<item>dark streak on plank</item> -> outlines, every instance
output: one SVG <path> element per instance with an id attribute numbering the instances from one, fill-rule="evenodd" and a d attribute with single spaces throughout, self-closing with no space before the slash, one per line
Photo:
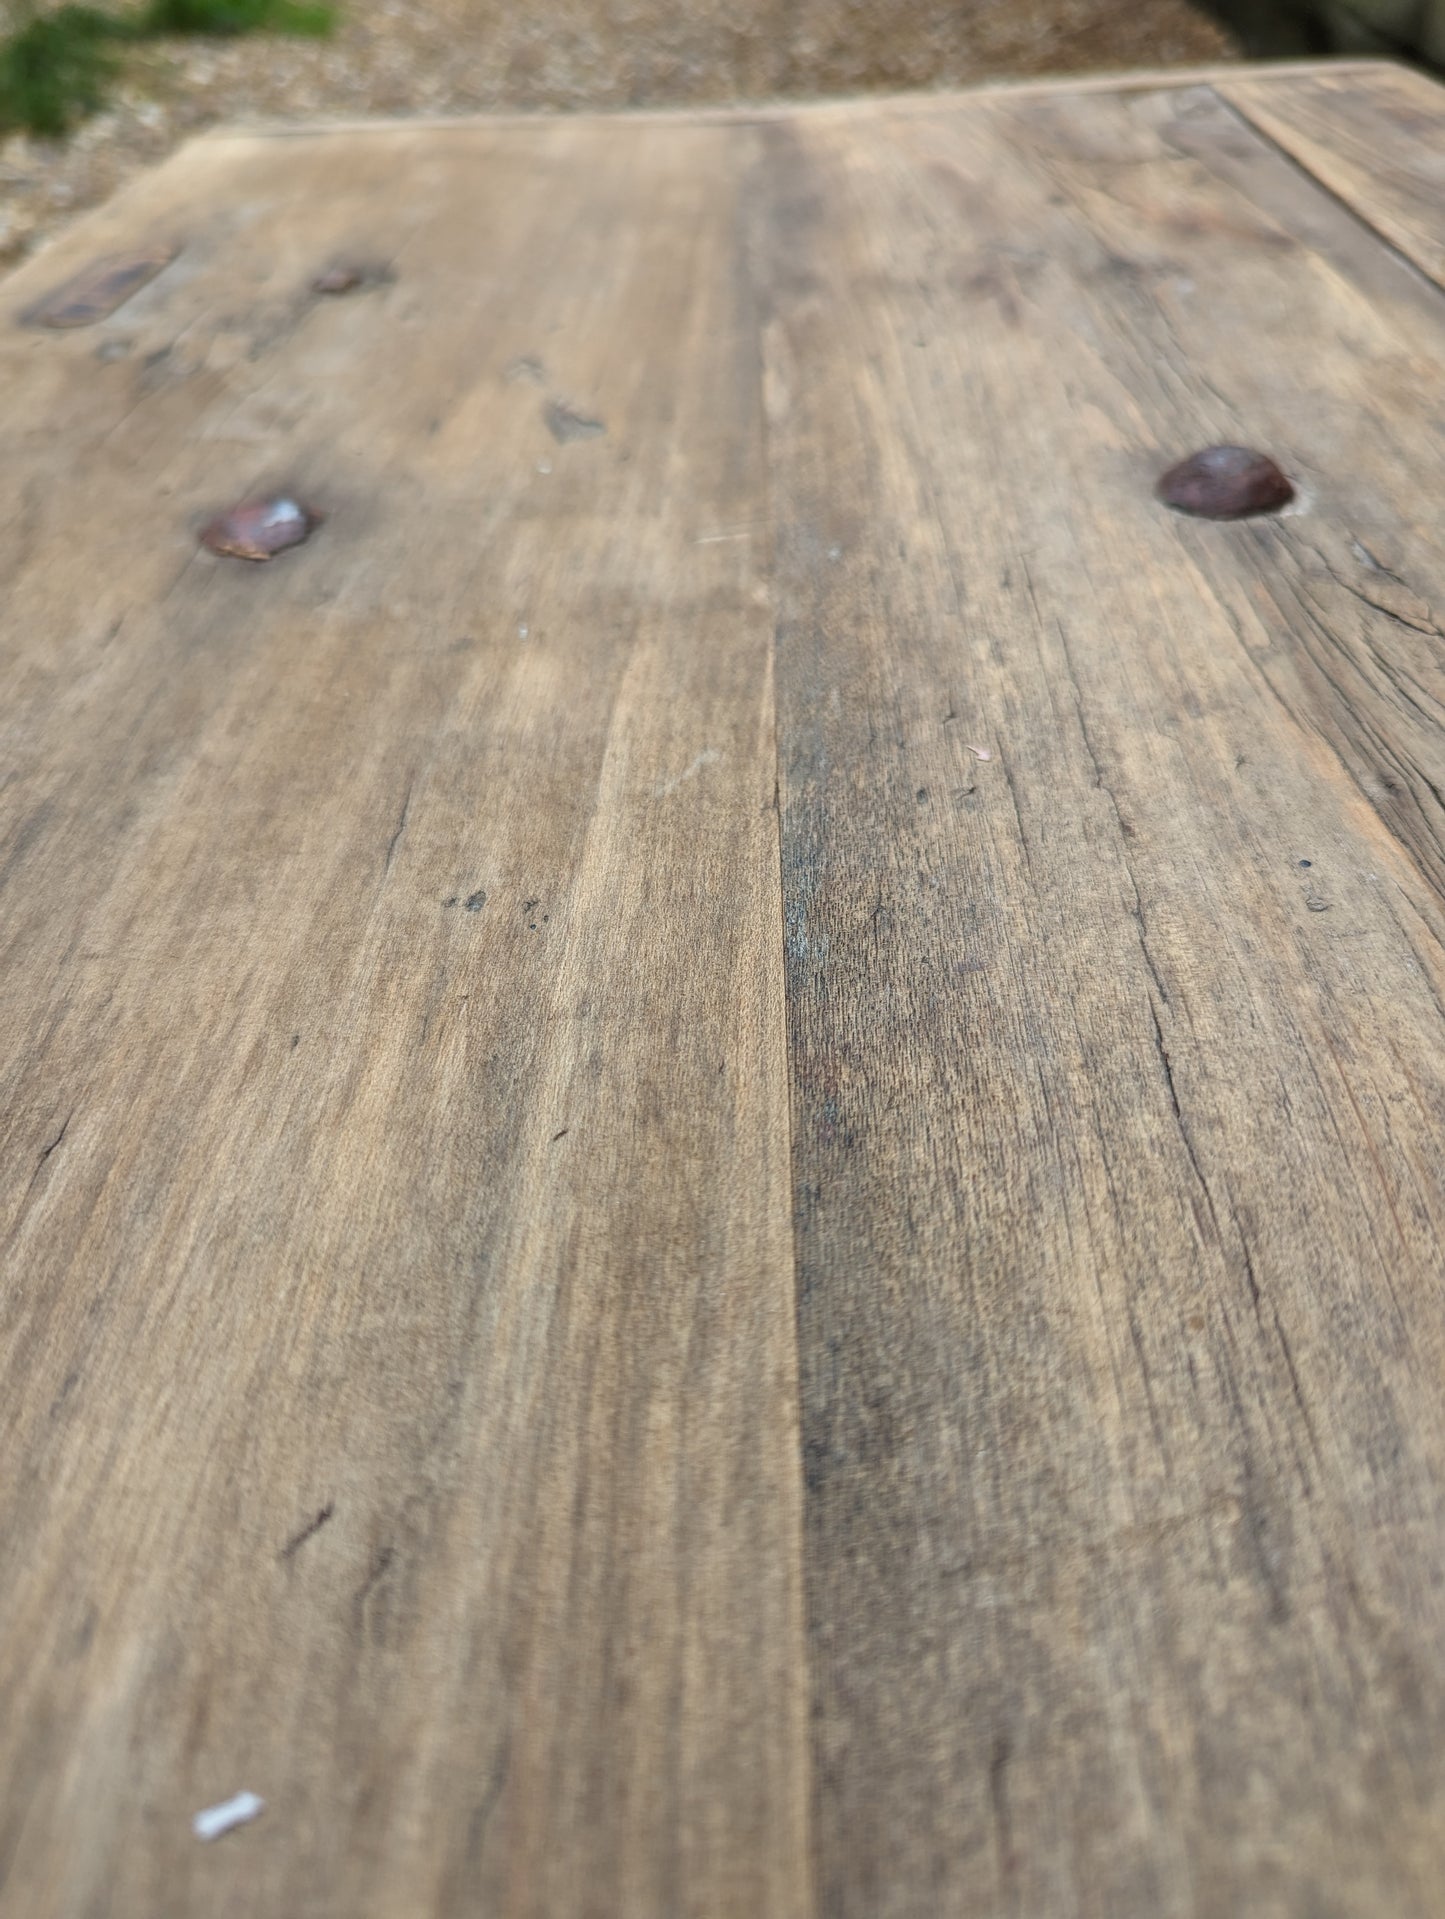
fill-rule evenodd
<path id="1" fill-rule="evenodd" d="M 319 1532 L 335 1514 L 334 1502 L 328 1501 L 316 1514 L 285 1543 L 278 1553 L 278 1559 L 283 1562 L 290 1560 L 300 1548 Z"/>

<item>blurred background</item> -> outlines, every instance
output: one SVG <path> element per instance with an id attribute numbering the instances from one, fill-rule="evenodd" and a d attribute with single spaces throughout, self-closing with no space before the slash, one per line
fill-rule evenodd
<path id="1" fill-rule="evenodd" d="M 74 213 L 108 195 L 134 168 L 160 158 L 187 133 L 221 119 L 638 107 L 889 89 L 950 87 L 1044 74 L 1217 62 L 1245 56 L 1377 50 L 1445 58 L 1445 0 L 341 0 L 333 7 L 320 0 L 108 0 L 101 10 L 37 0 L 0 0 L 0 270 L 24 256 Z"/>

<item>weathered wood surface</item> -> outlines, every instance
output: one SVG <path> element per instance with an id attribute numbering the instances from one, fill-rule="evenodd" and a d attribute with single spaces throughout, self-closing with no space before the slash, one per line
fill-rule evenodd
<path id="1" fill-rule="evenodd" d="M 1435 1915 L 1445 1897 L 1445 1171 L 1445 576 L 1434 507 L 1445 492 L 1445 297 L 1396 253 L 1418 131 L 1401 133 L 1381 212 L 1284 141 L 1318 83 L 1299 77 L 1143 91 L 1003 95 L 693 125 L 670 119 L 204 140 L 0 289 L 0 1359 L 8 1432 L 0 1527 L 0 1914 L 51 1915 L 1374 1914 Z M 1234 438 L 1267 448 L 1302 485 L 1286 517 L 1226 527 L 1171 517 L 1150 487 L 1180 452 Z M 15 320 L 94 255 L 173 241 L 177 262 L 98 327 L 48 334 Z M 327 512 L 311 543 L 262 568 L 197 551 L 212 512 L 273 483 Z M 269 1802 L 255 1826 L 205 1847 L 189 1815 L 244 1785 Z M 349 257 L 390 271 L 341 300 L 308 292 L 318 271 Z"/>
<path id="2" fill-rule="evenodd" d="M 1445 484 L 1445 443 L 1409 396 L 1424 367 L 1441 392 L 1445 304 L 1356 269 L 1352 223 L 1322 202 L 1308 246 L 1276 215 L 1296 180 L 1211 94 L 1002 104 L 946 124 L 913 117 L 864 154 L 843 129 L 789 131 L 774 143 L 768 373 L 779 542 L 779 697 L 810 1603 L 822 1909 L 842 1913 L 1431 1911 L 1441 1895 L 1442 1357 L 1442 810 L 1441 554 L 1423 508 Z M 1305 486 L 1305 512 L 1234 529 L 1173 519 L 1153 505 L 1149 482 L 1180 451 L 1222 439 L 1274 449 Z"/>
<path id="3" fill-rule="evenodd" d="M 6 1396 L 13 1466 L 2 1488 L 5 1913 L 787 1912 L 807 1909 L 805 1691 L 769 624 L 756 539 L 715 537 L 755 515 L 764 477 L 756 329 L 737 225 L 747 154 L 727 135 L 681 131 L 641 146 L 553 127 L 529 136 L 248 147 L 204 143 L 109 218 L 186 239 L 182 262 L 104 330 L 133 349 L 99 363 L 96 334 L 4 333 L 8 872 L 3 896 Z M 197 552 L 197 525 L 257 480 L 283 480 L 330 515 L 311 544 L 262 569 Z M 210 1849 L 190 1837 L 189 1813 L 245 1784 L 269 1801 L 262 1823 Z M 327 302 L 305 291 L 319 268 L 355 250 L 391 261 L 395 283 Z M 545 422 L 554 397 L 609 429 L 559 445 Z"/>
<path id="4" fill-rule="evenodd" d="M 1256 75 L 1234 83 L 1223 77 L 1219 91 L 1286 152 L 1438 283 L 1445 284 L 1445 142 L 1442 138 L 1439 85 L 1409 68 L 1388 66 L 1328 69 L 1312 76 L 1300 75 L 1284 88 Z"/>

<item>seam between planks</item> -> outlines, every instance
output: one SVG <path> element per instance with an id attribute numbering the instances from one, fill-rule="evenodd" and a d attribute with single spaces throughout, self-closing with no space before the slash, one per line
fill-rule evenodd
<path id="1" fill-rule="evenodd" d="M 781 1060 L 786 1092 L 785 1184 L 788 1263 L 792 1333 L 792 1396 L 795 1419 L 793 1467 L 797 1497 L 796 1584 L 804 1724 L 801 1789 L 804 1810 L 805 1912 L 811 1919 L 821 1919 L 819 1833 L 814 1726 L 814 1685 L 808 1555 L 808 1490 L 806 1473 L 800 1279 L 796 1224 L 797 1203 L 794 1164 L 795 1117 L 791 1033 L 791 1007 L 787 947 L 787 901 L 783 875 L 782 790 L 781 737 L 778 722 L 778 626 L 774 608 L 770 664 L 773 754 L 775 773 L 773 849 L 775 854 L 777 963 L 780 970 Z"/>
<path id="2" fill-rule="evenodd" d="M 1210 84 L 1209 90 L 1229 115 L 1261 140 L 1299 177 L 1306 180 L 1437 297 L 1445 297 L 1445 284 L 1400 244 L 1389 237 L 1362 206 L 1329 183 L 1272 131 L 1253 116 L 1246 102 L 1235 99 L 1227 87 L 1216 80 Z"/>
<path id="3" fill-rule="evenodd" d="M 778 582 L 778 517 L 772 424 L 767 397 L 766 321 L 774 303 L 771 278 L 759 253 L 758 237 L 771 221 L 772 147 L 767 134 L 756 134 L 749 143 L 757 150 L 751 177 L 760 182 L 760 208 L 747 223 L 739 266 L 746 277 L 753 328 L 763 476 L 763 515 L 767 536 L 764 582 L 767 590 L 770 637 L 768 657 L 770 723 L 774 774 L 772 839 L 776 904 L 775 927 L 781 1062 L 785 1088 L 785 1158 L 786 1234 L 792 1334 L 793 1473 L 797 1499 L 796 1564 L 797 1622 L 804 1723 L 801 1754 L 804 1862 L 804 1911 L 808 1919 L 822 1919 L 820 1827 L 814 1710 L 815 1692 L 808 1538 L 809 1504 L 805 1435 L 803 1348 L 797 1220 L 797 1180 L 794 1159 L 796 1131 L 792 1031 L 792 996 L 788 942 L 788 902 L 783 825 L 784 762 L 779 693 L 781 660 Z"/>
<path id="4" fill-rule="evenodd" d="M 796 1567 L 804 1715 L 803 1765 L 804 1842 L 806 1866 L 805 1911 L 811 1919 L 821 1919 L 819 1825 L 816 1791 L 817 1773 L 814 1728 L 814 1683 L 811 1606 L 809 1592 L 808 1507 L 800 1273 L 797 1239 L 797 1185 L 793 1155 L 796 1131 L 788 941 L 782 806 L 783 769 L 781 728 L 779 722 L 779 623 L 776 596 L 776 516 L 773 496 L 771 430 L 762 389 L 764 377 L 762 327 L 758 326 L 758 362 L 764 466 L 767 475 L 768 573 L 771 632 L 769 662 L 771 735 L 774 771 L 773 838 L 776 915 L 776 963 L 778 967 L 781 1057 L 786 1097 L 785 1184 L 793 1366 L 792 1395 L 795 1419 L 793 1462 L 797 1499 Z"/>
<path id="5" fill-rule="evenodd" d="M 794 1147 L 796 1131 L 783 824 L 784 763 L 779 697 L 778 509 L 773 460 L 773 428 L 768 405 L 766 336 L 773 291 L 758 246 L 760 226 L 768 217 L 772 164 L 768 134 L 751 130 L 731 148 L 745 156 L 738 188 L 735 268 L 742 288 L 751 336 L 751 369 L 760 443 L 761 521 L 765 543 L 755 575 L 764 589 L 769 630 L 766 654 L 766 718 L 773 771 L 771 855 L 774 908 L 771 924 L 773 978 L 776 994 L 776 1056 L 783 1079 L 783 1194 L 791 1369 L 790 1394 L 793 1423 L 790 1466 L 796 1515 L 791 1566 L 795 1604 L 796 1683 L 801 1695 L 802 1723 L 796 1786 L 800 1801 L 802 1858 L 800 1919 L 821 1919 L 819 1827 L 814 1722 L 814 1685 L 809 1582 L 808 1516 L 796 1189 Z"/>

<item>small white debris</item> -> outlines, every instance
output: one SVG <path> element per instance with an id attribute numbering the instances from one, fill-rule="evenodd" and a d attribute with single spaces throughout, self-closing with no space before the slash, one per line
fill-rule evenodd
<path id="1" fill-rule="evenodd" d="M 538 473 L 544 475 L 549 475 L 552 471 L 552 466 L 550 462 L 545 460 L 538 463 L 537 468 Z"/>
<path id="2" fill-rule="evenodd" d="M 835 544 L 830 546 L 827 550 L 827 556 L 830 561 L 836 561 L 841 558 L 842 551 L 841 546 Z"/>
<path id="3" fill-rule="evenodd" d="M 749 539 L 757 523 L 747 523 L 740 526 L 713 532 L 695 538 L 694 544 L 700 545 Z"/>
<path id="4" fill-rule="evenodd" d="M 993 756 L 991 749 L 970 743 L 966 746 L 966 750 L 972 753 L 979 761 L 984 762 L 991 760 Z"/>
<path id="5" fill-rule="evenodd" d="M 527 625 L 523 624 L 518 626 L 517 632 L 519 639 L 525 640 L 528 636 L 529 630 Z"/>
<path id="6" fill-rule="evenodd" d="M 703 768 L 716 762 L 721 756 L 717 749 L 704 748 L 681 773 L 674 777 L 660 780 L 655 784 L 653 791 L 654 797 L 660 798 L 668 796 L 697 775 Z"/>
<path id="7" fill-rule="evenodd" d="M 195 1836 L 204 1841 L 211 1841 L 222 1836 L 236 1827 L 254 1820 L 264 1809 L 265 1801 L 251 1791 L 243 1790 L 230 1799 L 203 1810 L 194 1815 L 192 1823 Z"/>

